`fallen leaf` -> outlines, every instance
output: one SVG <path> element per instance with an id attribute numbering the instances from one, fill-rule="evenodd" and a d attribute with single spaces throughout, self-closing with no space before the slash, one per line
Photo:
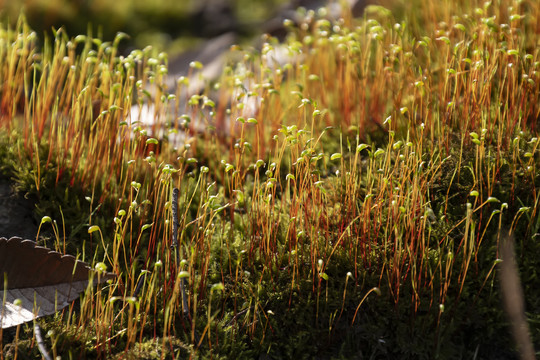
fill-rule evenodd
<path id="1" fill-rule="evenodd" d="M 101 283 L 115 277 L 113 273 L 97 274 L 86 264 L 69 255 L 64 255 L 46 248 L 37 246 L 35 242 L 15 237 L 8 239 L 0 237 L 0 270 L 1 282 L 0 301 L 2 305 L 0 309 L 0 322 L 2 328 L 15 326 L 42 316 L 51 315 L 67 306 L 83 292 L 87 287 L 91 278 L 95 279 L 95 283 Z"/>

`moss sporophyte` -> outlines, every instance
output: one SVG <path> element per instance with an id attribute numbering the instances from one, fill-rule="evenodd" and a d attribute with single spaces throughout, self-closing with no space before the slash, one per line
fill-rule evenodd
<path id="1" fill-rule="evenodd" d="M 539 160 L 540 60 L 538 24 L 540 4 L 534 1 L 467 2 L 462 4 L 415 0 L 400 4 L 383 1 L 365 9 L 364 16 L 355 19 L 347 9 L 333 17 L 331 10 L 298 10 L 283 41 L 264 35 L 260 49 L 234 46 L 216 78 L 206 79 L 208 64 L 194 62 L 181 78 L 172 73 L 169 56 L 151 48 L 122 52 L 122 33 L 110 41 L 89 35 L 71 37 L 61 28 L 41 42 L 22 17 L 14 28 L 3 22 L 0 31 L 0 174 L 9 181 L 15 193 L 32 200 L 37 243 L 118 274 L 113 282 L 86 289 L 81 297 L 64 310 L 38 321 L 46 334 L 44 344 L 54 357 L 119 358 L 364 358 L 518 358 L 500 299 L 501 238 L 511 232 L 524 296 L 524 321 L 529 324 L 533 344 L 539 344 L 538 259 L 540 164 Z M 0 330 L 1 359 L 15 357 L 41 358 L 30 326 Z"/>

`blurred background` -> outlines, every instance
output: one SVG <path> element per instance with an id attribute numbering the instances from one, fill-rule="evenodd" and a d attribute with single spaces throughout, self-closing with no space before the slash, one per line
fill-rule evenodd
<path id="1" fill-rule="evenodd" d="M 325 1 L 265 0 L 0 0 L 0 17 L 2 21 L 15 24 L 20 13 L 24 12 L 31 27 L 42 37 L 52 29 L 63 26 L 71 37 L 91 31 L 93 36 L 98 36 L 104 40 L 112 40 L 117 32 L 127 33 L 131 38 L 124 42 L 124 47 L 144 48 L 150 44 L 159 50 L 166 50 L 170 53 L 180 52 L 200 42 L 227 32 L 234 32 L 240 41 L 248 39 L 263 30 L 269 20 L 297 6 L 317 3 L 321 4 Z"/>

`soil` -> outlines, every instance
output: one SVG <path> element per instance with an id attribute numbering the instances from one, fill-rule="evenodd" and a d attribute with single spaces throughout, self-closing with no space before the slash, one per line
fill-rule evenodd
<path id="1" fill-rule="evenodd" d="M 16 193 L 13 189 L 9 179 L 4 176 L 0 176 L 0 237 L 4 237 L 9 238 L 13 236 L 17 236 L 26 239 L 34 239 L 37 233 L 38 225 L 33 213 L 35 206 L 35 202 L 31 199 L 26 198 L 21 194 Z"/>

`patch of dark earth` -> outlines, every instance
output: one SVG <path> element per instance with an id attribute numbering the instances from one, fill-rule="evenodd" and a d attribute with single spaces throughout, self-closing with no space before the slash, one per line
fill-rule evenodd
<path id="1" fill-rule="evenodd" d="M 14 190 L 10 181 L 7 177 L 0 175 L 0 237 L 11 238 L 9 237 L 18 236 L 25 239 L 35 239 L 37 233 L 38 225 L 33 213 L 35 206 L 35 202 L 31 199 L 25 198 L 23 194 L 19 194 Z"/>

